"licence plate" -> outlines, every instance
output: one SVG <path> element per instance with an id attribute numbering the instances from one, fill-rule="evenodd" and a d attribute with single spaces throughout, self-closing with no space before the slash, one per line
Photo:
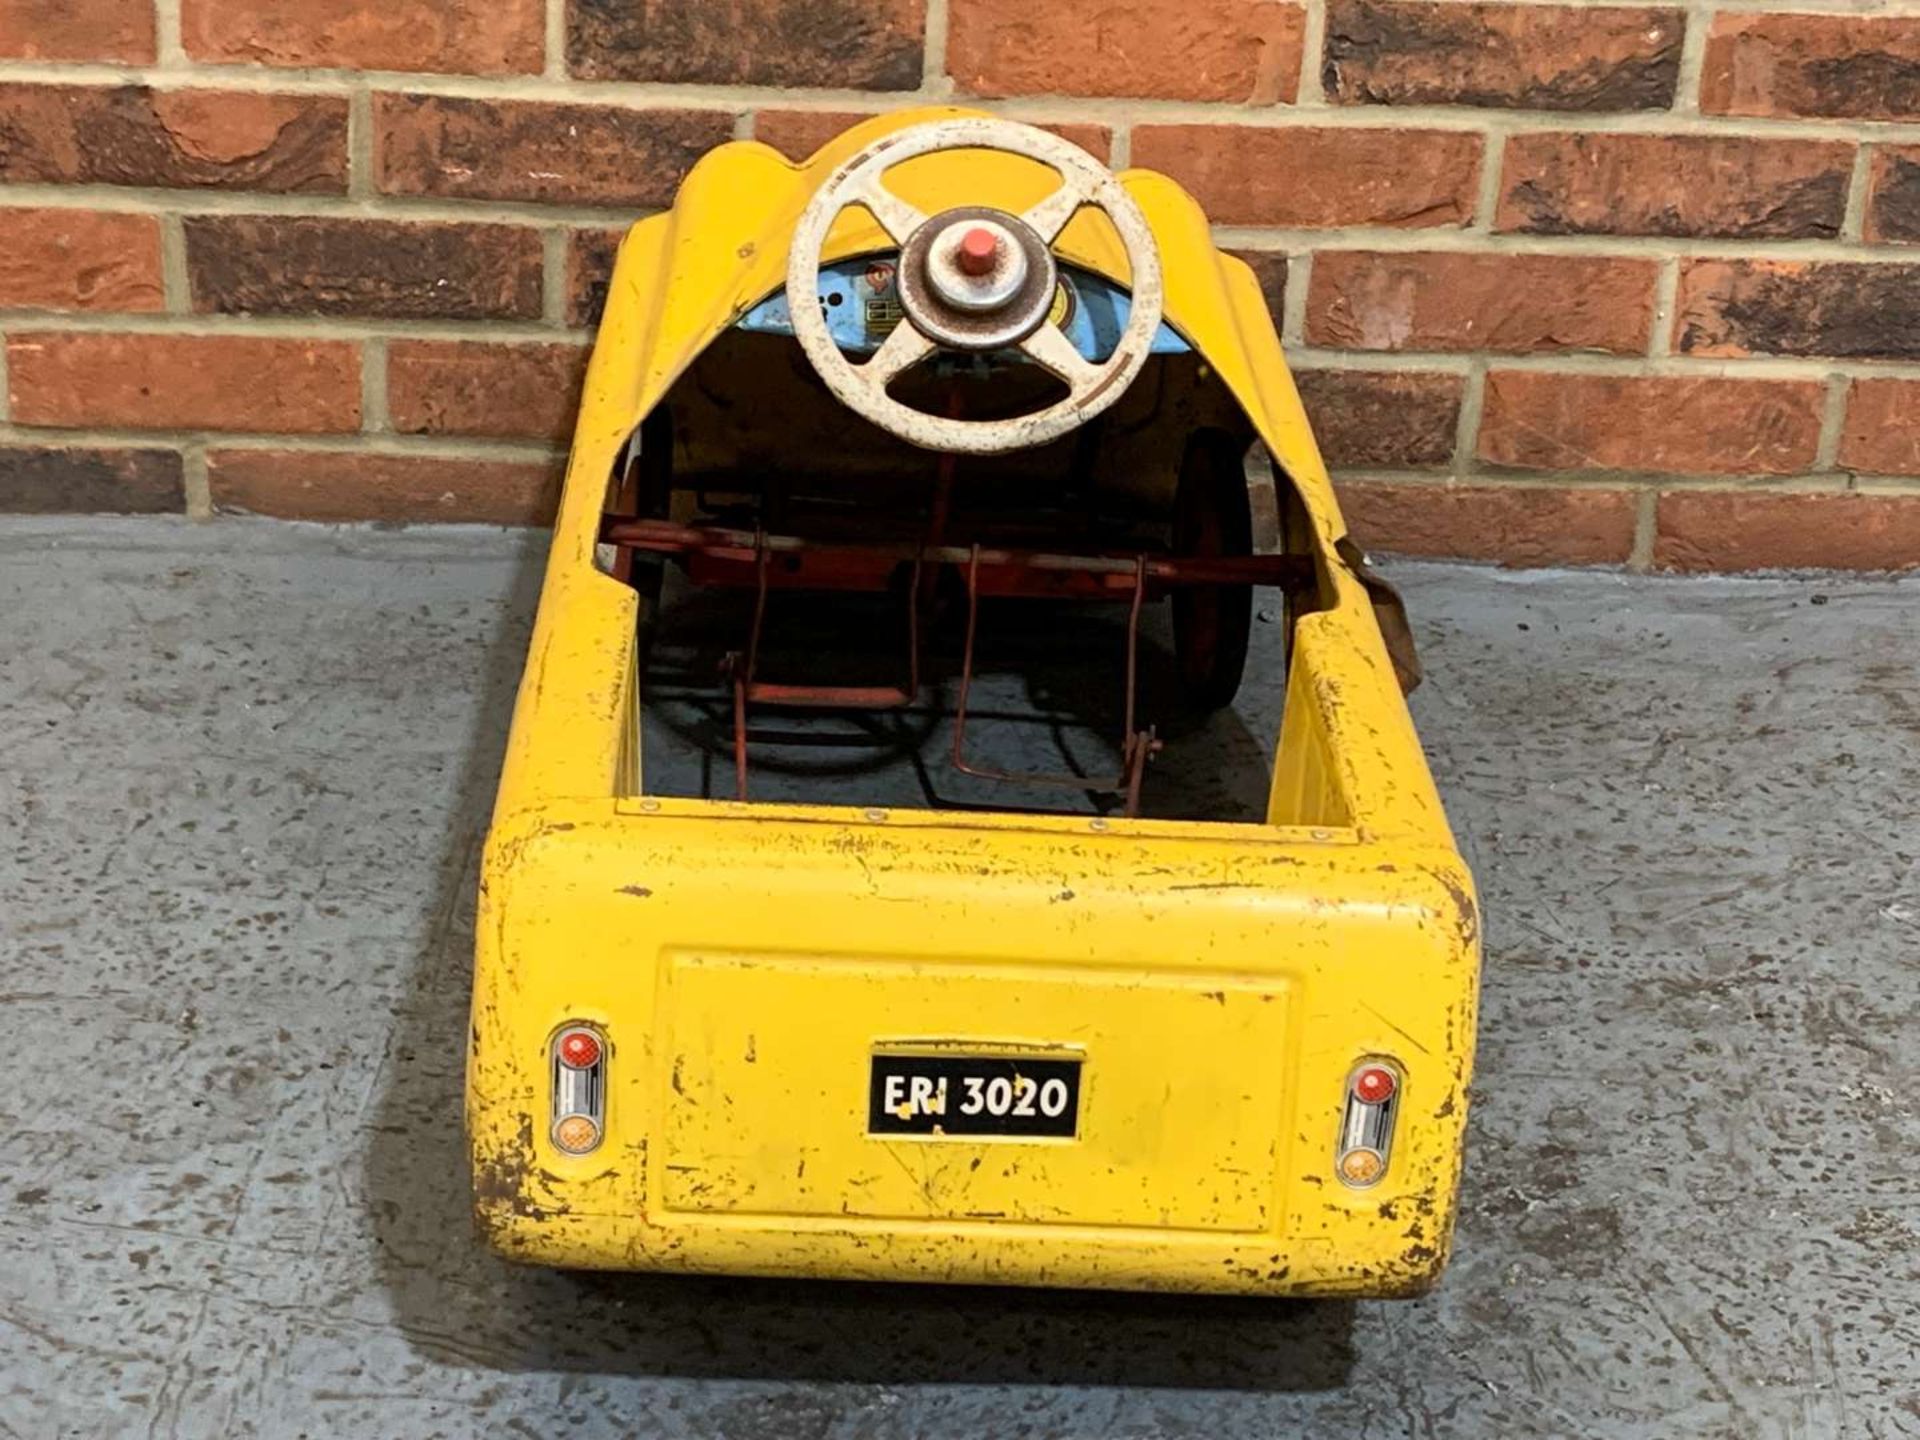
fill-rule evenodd
<path id="1" fill-rule="evenodd" d="M 982 1135 L 1072 1137 L 1076 1134 L 1082 1062 L 1078 1059 L 967 1055 L 920 1055 L 876 1054 L 871 1059 L 869 1133 L 968 1136 Z"/>

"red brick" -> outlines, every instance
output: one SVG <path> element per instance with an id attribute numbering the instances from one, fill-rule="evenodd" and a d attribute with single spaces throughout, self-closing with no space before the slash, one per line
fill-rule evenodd
<path id="1" fill-rule="evenodd" d="M 1744 475 L 1796 473 L 1812 466 L 1820 430 L 1825 388 L 1817 381 L 1734 380 L 1714 377 L 1614 376 L 1526 371 L 1495 371 L 1487 377 L 1484 411 L 1478 439 L 1478 456 L 1489 464 L 1523 469 Z"/>
<path id="2" fill-rule="evenodd" d="M 1305 25 L 1303 8 L 1274 0 L 1106 0 L 1099 5 L 1035 4 L 1028 0 L 951 0 L 946 68 L 960 90 L 987 97 L 1038 94 L 1216 101 L 1265 104 L 1296 99 Z"/>
<path id="3" fill-rule="evenodd" d="M 189 216 L 184 223 L 194 308 L 201 312 L 465 319 L 533 319 L 542 313 L 543 258 L 540 234 L 532 228 L 489 224 L 428 223 L 304 216 Z"/>
<path id="4" fill-rule="evenodd" d="M 0 57 L 44 61 L 99 61 L 141 64 L 156 59 L 154 7 L 150 0 L 0 0 Z"/>
<path id="5" fill-rule="evenodd" d="M 1670 108 L 1676 91 L 1685 14 L 1678 9 L 1463 3 L 1435 4 L 1428 0 L 1331 0 L 1327 21 L 1322 81 L 1329 100 L 1346 104 L 1461 105 L 1597 112 Z"/>
<path id="6" fill-rule="evenodd" d="M 1431 468 L 1452 463 L 1464 381 L 1461 377 L 1448 374 L 1327 369 L 1299 371 L 1295 378 L 1324 461 L 1330 468 L 1375 469 Z"/>
<path id="7" fill-rule="evenodd" d="M 1920 15 L 1885 17 L 1838 14 L 1723 14 L 1716 15 L 1708 38 L 1701 80 L 1701 110 L 1710 114 L 1888 120 L 1920 120 Z"/>
<path id="8" fill-rule="evenodd" d="M 1874 146 L 1863 235 L 1869 242 L 1920 243 L 1920 146 Z"/>
<path id="9" fill-rule="evenodd" d="M 344 192 L 346 185 L 347 102 L 343 97 L 198 90 L 157 90 L 141 86 L 0 84 L 0 180 L 17 183 L 70 183 L 261 190 L 275 192 Z"/>
<path id="10" fill-rule="evenodd" d="M 1489 561 L 1515 566 L 1623 564 L 1629 557 L 1635 538 L 1637 500 L 1630 491 L 1577 488 L 1534 488 L 1517 485 L 1455 486 L 1342 481 L 1337 494 L 1352 533 L 1365 550 Z"/>
<path id="11" fill-rule="evenodd" d="M 734 116 L 720 111 L 640 110 L 610 106 L 381 94 L 374 101 L 375 163 L 378 188 L 387 193 L 517 201 L 657 208 L 669 205 L 682 177 L 705 152 L 732 137 Z"/>
<path id="12" fill-rule="evenodd" d="M 77 311 L 149 312 L 164 309 L 159 217 L 73 209 L 10 209 L 0 211 L 0 308 L 31 308 Z"/>
<path id="13" fill-rule="evenodd" d="M 1283 252 L 1271 251 L 1235 250 L 1230 252 L 1249 266 L 1254 271 L 1276 330 L 1283 325 L 1286 289 L 1290 266 L 1290 257 Z"/>
<path id="14" fill-rule="evenodd" d="M 567 53 L 571 73 L 583 79 L 899 91 L 919 87 L 924 67 L 925 0 L 659 0 L 568 0 Z"/>
<path id="15" fill-rule="evenodd" d="M 1851 470 L 1873 474 L 1920 475 L 1920 381 L 1895 379 L 1858 379 L 1851 383 L 1838 457 L 1840 464 Z"/>
<path id="16" fill-rule="evenodd" d="M 567 321 L 574 326 L 594 326 L 598 324 L 606 302 L 611 273 L 619 245 L 627 232 L 622 229 L 579 229 L 568 236 L 566 265 Z"/>
<path id="17" fill-rule="evenodd" d="M 1839 234 L 1854 154 L 1853 144 L 1729 136 L 1538 132 L 1513 135 L 1507 139 L 1496 228 L 1540 234 L 1627 234 L 1684 237 L 1765 238 L 1819 238 Z"/>
<path id="18" fill-rule="evenodd" d="M 1403 129 L 1299 127 L 1193 126 L 1142 126 L 1133 133 L 1133 163 L 1164 172 L 1191 190 L 1215 223 L 1312 227 L 1353 225 L 1415 227 L 1464 225 L 1473 213 L 1483 143 L 1478 135 L 1464 132 Z"/>
<path id="19" fill-rule="evenodd" d="M 840 111 L 784 110 L 760 110 L 755 114 L 753 136 L 795 160 L 804 160 L 855 125 L 873 117 L 869 114 Z M 1047 124 L 1037 126 L 1080 146 L 1104 162 L 1110 157 L 1111 132 L 1107 127 L 1088 123 Z"/>
<path id="20" fill-rule="evenodd" d="M 281 66 L 486 74 L 539 72 L 544 58 L 544 0 L 298 0 L 182 0 L 182 41 L 192 59 Z"/>
<path id="21" fill-rule="evenodd" d="M 1314 345 L 1371 350 L 1480 350 L 1511 354 L 1569 349 L 1644 354 L 1650 337 L 1657 265 L 1654 261 L 1605 257 L 1435 252 L 1327 252 L 1314 254 L 1306 315 L 1306 339 Z"/>
<path id="22" fill-rule="evenodd" d="M 538 525 L 550 522 L 557 500 L 562 469 L 558 463 L 472 460 L 434 456 L 405 456 L 360 452 L 306 452 L 251 450 L 212 450 L 207 459 L 213 501 L 218 509 L 318 521 L 408 521 Z"/>
<path id="23" fill-rule="evenodd" d="M 13 335 L 6 344 L 13 420 L 29 425 L 313 433 L 357 431 L 361 419 L 359 351 L 352 342 L 245 337 L 76 332 Z"/>
<path id="24" fill-rule="evenodd" d="M 1697 260 L 1684 262 L 1676 302 L 1674 344 L 1681 353 L 1714 357 L 1765 354 L 1904 360 L 1920 360 L 1920 263 Z"/>
<path id="25" fill-rule="evenodd" d="M 1658 497 L 1653 562 L 1657 568 L 1694 571 L 1732 571 L 1770 569 L 1901 570 L 1920 566 L 1920 496 L 1790 493 L 1763 491 L 1674 491 Z"/>
<path id="26" fill-rule="evenodd" d="M 394 340 L 388 350 L 388 402 L 393 427 L 399 432 L 546 439 L 563 443 L 572 435 L 588 352 L 584 346 L 568 344 L 506 344 Z"/>
<path id="27" fill-rule="evenodd" d="M 84 513 L 181 513 L 185 504 L 182 460 L 177 452 L 166 450 L 70 448 L 45 446 L 0 446 L 0 512 L 15 514 Z"/>

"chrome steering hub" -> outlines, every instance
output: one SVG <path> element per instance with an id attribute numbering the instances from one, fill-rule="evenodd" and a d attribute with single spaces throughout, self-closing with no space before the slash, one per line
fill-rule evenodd
<path id="1" fill-rule="evenodd" d="M 950 348 L 983 352 L 1014 345 L 1037 329 L 1049 313 L 1057 285 L 1056 266 L 1047 243 L 1018 217 L 1004 211 L 978 206 L 953 208 L 934 215 L 915 230 L 903 248 L 898 275 L 899 298 L 907 320 L 923 334 Z"/>

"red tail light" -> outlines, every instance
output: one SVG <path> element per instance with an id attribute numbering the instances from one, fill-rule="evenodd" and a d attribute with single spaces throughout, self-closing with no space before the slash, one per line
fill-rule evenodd
<path id="1" fill-rule="evenodd" d="M 596 1037 L 589 1031 L 577 1029 L 567 1031 L 561 1036 L 559 1044 L 559 1058 L 564 1065 L 576 1069 L 586 1069 L 596 1064 L 600 1057 L 600 1046 Z"/>
<path id="2" fill-rule="evenodd" d="M 1378 1183 L 1388 1169 L 1401 1081 L 1398 1067 L 1379 1061 L 1365 1061 L 1355 1068 L 1348 1077 L 1335 1169 L 1339 1179 L 1352 1188 L 1366 1188 Z"/>
<path id="3" fill-rule="evenodd" d="M 1380 1065 L 1367 1065 L 1354 1076 L 1352 1094 L 1362 1102 L 1369 1105 L 1380 1104 L 1392 1098 L 1396 1089 L 1396 1081 L 1392 1072 Z"/>
<path id="4" fill-rule="evenodd" d="M 555 1147 L 568 1154 L 585 1154 L 598 1147 L 603 1137 L 605 1118 L 605 1048 L 599 1035 L 592 1029 L 573 1024 L 556 1033 L 551 1045 L 551 1121 L 549 1134 Z"/>

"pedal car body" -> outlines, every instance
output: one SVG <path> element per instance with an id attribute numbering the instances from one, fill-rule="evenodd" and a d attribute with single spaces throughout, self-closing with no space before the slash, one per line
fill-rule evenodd
<path id="1" fill-rule="evenodd" d="M 481 1234 L 504 1256 L 560 1266 L 1309 1295 L 1419 1293 L 1449 1251 L 1474 1035 L 1478 956 L 1476 904 L 1417 741 L 1374 607 L 1253 274 L 1215 249 L 1201 210 L 1167 178 L 1061 158 L 1059 141 L 958 109 L 873 119 L 798 165 L 754 142 L 723 145 L 694 168 L 671 211 L 636 224 L 621 246 L 588 379 L 482 869 L 466 1114 Z M 774 685 L 733 657 L 738 793 L 704 797 L 650 791 L 643 759 L 645 618 L 657 600 L 634 556 L 778 602 L 781 586 L 892 587 L 930 606 L 936 571 L 977 599 L 1053 585 L 1140 602 L 1188 593 L 1186 667 L 1204 690 L 1235 640 L 1206 607 L 1255 580 L 1289 585 L 1286 700 L 1259 822 L 1139 815 L 1140 777 L 1158 740 L 1129 717 L 1116 810 L 1091 815 L 873 805 L 854 785 L 809 804 L 748 794 L 749 706 L 910 704 L 920 671 L 898 693 Z M 775 537 L 778 506 L 730 526 L 689 518 L 725 466 L 846 470 L 843 539 L 909 446 L 980 463 L 1017 493 L 1030 455 L 1076 456 L 1144 512 L 1184 506 L 1171 479 L 1203 429 L 1271 462 L 1279 522 L 1259 547 L 1205 542 L 1131 558 L 1112 543 L 1064 558 L 946 531 L 908 544 Z M 898 415 L 885 389 L 831 374 L 821 344 L 877 367 L 944 347 L 899 319 L 940 258 L 914 260 L 914 237 L 949 246 L 964 299 L 969 245 L 997 264 L 1031 238 L 1040 235 L 1047 321 L 1017 343 L 1071 392 L 1033 416 L 998 417 L 988 445 L 951 414 Z M 680 478 L 649 481 L 648 426 L 672 410 Z M 866 347 L 834 315 L 833 293 L 865 308 Z"/>

